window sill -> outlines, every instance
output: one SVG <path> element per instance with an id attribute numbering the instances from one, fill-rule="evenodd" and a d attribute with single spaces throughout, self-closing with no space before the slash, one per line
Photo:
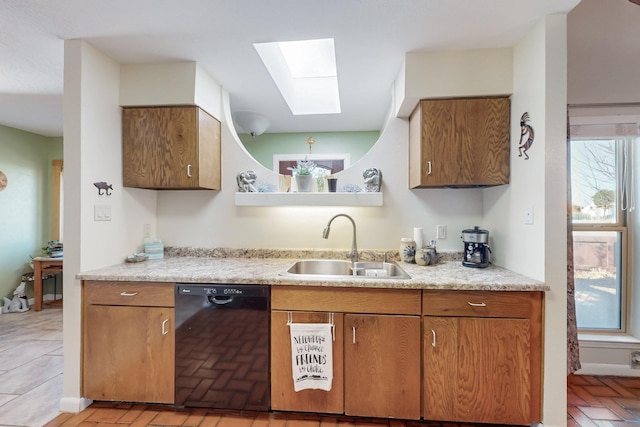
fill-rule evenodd
<path id="1" fill-rule="evenodd" d="M 640 343 L 640 339 L 631 335 L 621 334 L 605 334 L 583 333 L 578 333 L 578 340 L 581 347 L 588 348 L 618 348 L 622 349 L 629 348 L 636 349 Z"/>

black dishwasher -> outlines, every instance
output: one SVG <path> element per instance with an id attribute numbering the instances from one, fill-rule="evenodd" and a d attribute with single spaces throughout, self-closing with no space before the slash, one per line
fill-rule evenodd
<path id="1" fill-rule="evenodd" d="M 270 406 L 269 373 L 269 285 L 198 284 L 177 283 L 175 287 L 176 358 L 175 363 L 175 406 L 248 410 L 268 410 Z"/>

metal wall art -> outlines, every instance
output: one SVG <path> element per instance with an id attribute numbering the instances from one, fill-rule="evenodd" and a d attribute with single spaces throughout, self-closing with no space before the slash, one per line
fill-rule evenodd
<path id="1" fill-rule="evenodd" d="M 525 112 L 521 117 L 520 123 L 521 129 L 521 135 L 519 143 L 519 157 L 525 156 L 525 160 L 529 159 L 527 152 L 531 147 L 533 143 L 534 139 L 534 130 L 529 123 L 530 119 L 528 112 Z"/>
<path id="2" fill-rule="evenodd" d="M 105 194 L 110 197 L 111 193 L 109 190 L 113 190 L 112 184 L 107 184 L 107 183 L 103 181 L 101 182 L 96 182 L 92 184 L 98 189 L 98 195 L 102 195 Z M 102 192 L 104 189 L 104 193 Z"/>

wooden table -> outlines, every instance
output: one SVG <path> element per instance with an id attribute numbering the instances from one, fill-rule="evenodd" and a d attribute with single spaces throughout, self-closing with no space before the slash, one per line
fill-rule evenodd
<path id="1" fill-rule="evenodd" d="M 39 311 L 42 309 L 43 297 L 43 283 L 42 278 L 43 274 L 58 273 L 63 271 L 63 258 L 37 257 L 32 259 L 34 268 L 34 311 Z"/>

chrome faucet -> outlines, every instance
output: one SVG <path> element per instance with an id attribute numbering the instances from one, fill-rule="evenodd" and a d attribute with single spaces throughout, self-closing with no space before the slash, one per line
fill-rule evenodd
<path id="1" fill-rule="evenodd" d="M 324 239 L 328 238 L 330 231 L 330 227 L 333 220 L 338 217 L 342 216 L 348 218 L 351 222 L 353 226 L 353 238 L 351 252 L 347 256 L 347 258 L 350 258 L 354 263 L 358 261 L 358 256 L 356 238 L 356 226 L 355 222 L 349 215 L 343 214 L 337 214 L 330 219 L 326 227 L 323 232 L 322 236 Z"/>

